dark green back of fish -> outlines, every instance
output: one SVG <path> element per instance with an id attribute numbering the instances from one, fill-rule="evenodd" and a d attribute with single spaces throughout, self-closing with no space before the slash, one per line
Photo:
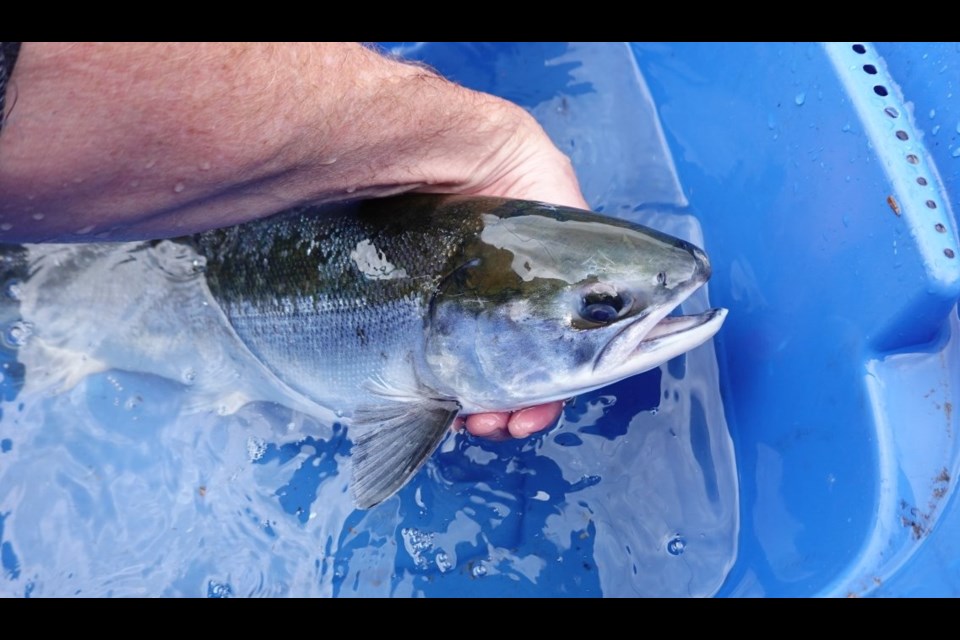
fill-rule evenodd
<path id="1" fill-rule="evenodd" d="M 260 307 L 274 307 L 279 299 L 290 298 L 313 299 L 351 306 L 360 301 L 372 305 L 384 304 L 400 298 L 429 293 L 442 277 L 458 266 L 452 263 L 466 242 L 480 231 L 482 224 L 476 202 L 438 206 L 444 200 L 437 196 L 410 196 L 321 207 L 303 208 L 239 226 L 198 234 L 190 240 L 207 260 L 206 271 L 209 285 L 216 298 L 229 305 L 245 303 Z M 395 270 L 391 273 L 385 269 L 380 278 L 364 274 L 351 254 L 357 254 L 358 247 L 382 256 L 382 265 L 391 265 Z"/>

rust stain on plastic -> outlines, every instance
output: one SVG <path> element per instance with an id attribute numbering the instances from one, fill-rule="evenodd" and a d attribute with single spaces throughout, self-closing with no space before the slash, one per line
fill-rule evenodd
<path id="1" fill-rule="evenodd" d="M 899 204 L 893 195 L 889 195 L 887 198 L 887 202 L 891 209 L 897 216 L 901 216 L 901 210 Z"/>
<path id="2" fill-rule="evenodd" d="M 900 501 L 901 514 L 900 518 L 902 526 L 911 529 L 914 539 L 918 540 L 928 535 L 941 499 L 947 494 L 951 477 L 949 472 L 944 466 L 932 482 L 931 494 L 926 511 L 922 511 L 917 507 L 908 503 L 904 500 Z"/>

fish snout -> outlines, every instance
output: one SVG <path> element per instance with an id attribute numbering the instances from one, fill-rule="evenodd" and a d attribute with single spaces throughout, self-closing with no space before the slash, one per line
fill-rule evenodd
<path id="1" fill-rule="evenodd" d="M 689 250 L 695 262 L 695 269 L 692 279 L 699 284 L 707 282 L 712 274 L 712 268 L 707 254 L 701 249 L 693 244 L 689 244 Z"/>

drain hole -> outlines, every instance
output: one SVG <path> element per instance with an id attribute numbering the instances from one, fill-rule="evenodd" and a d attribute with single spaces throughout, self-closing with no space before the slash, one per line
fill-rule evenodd
<path id="1" fill-rule="evenodd" d="M 937 231 L 941 233 L 945 233 L 946 229 L 944 225 L 938 222 L 935 226 L 936 231 Z"/>
<path id="2" fill-rule="evenodd" d="M 928 184 L 927 179 L 921 176 L 917 178 L 916 182 L 922 186 L 926 186 Z M 910 160 L 910 156 L 908 156 L 908 161 Z M 913 156 L 914 158 L 917 156 Z"/>
<path id="3" fill-rule="evenodd" d="M 899 113 L 897 109 L 893 107 L 887 107 L 883 110 L 887 115 L 893 118 L 895 118 L 899 117 Z"/>
<path id="4" fill-rule="evenodd" d="M 925 204 L 928 208 L 932 209 L 936 209 L 937 207 L 936 203 L 932 200 L 927 200 Z"/>
<path id="5" fill-rule="evenodd" d="M 955 254 L 953 250 L 949 248 L 945 249 L 944 250 L 944 254 L 949 258 L 954 258 Z"/>
<path id="6" fill-rule="evenodd" d="M 880 96 L 887 96 L 888 94 L 888 90 L 882 85 L 876 85 L 873 89 L 876 94 Z"/>
<path id="7" fill-rule="evenodd" d="M 905 141 L 909 139 L 909 138 L 908 134 L 904 131 L 902 130 L 898 130 L 895 135 L 899 139 L 903 141 Z"/>
<path id="8" fill-rule="evenodd" d="M 919 160 L 918 156 L 917 156 L 913 154 L 909 154 L 906 156 L 906 160 L 911 164 L 918 164 Z M 924 180 L 925 181 L 919 184 L 926 184 L 925 178 Z M 923 178 L 921 178 L 917 180 L 919 181 Z"/>
<path id="9" fill-rule="evenodd" d="M 861 44 L 855 44 L 851 47 L 856 53 L 860 54 L 864 54 L 866 51 L 865 47 Z"/>
<path id="10" fill-rule="evenodd" d="M 864 71 L 869 74 L 873 75 L 877 73 L 877 70 L 875 66 L 870 64 L 868 64 L 863 66 Z"/>

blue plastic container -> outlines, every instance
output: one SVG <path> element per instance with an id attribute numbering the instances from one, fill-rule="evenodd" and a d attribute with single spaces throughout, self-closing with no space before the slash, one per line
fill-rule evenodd
<path id="1" fill-rule="evenodd" d="M 736 444 L 742 514 L 739 558 L 720 593 L 752 595 L 960 594 L 956 501 L 950 499 L 958 468 L 955 415 L 958 366 L 956 301 L 960 290 L 957 237 L 950 195 L 956 189 L 959 123 L 953 83 L 960 58 L 954 45 L 874 46 L 868 43 L 826 44 L 633 46 L 678 161 L 678 174 L 703 224 L 716 269 L 711 291 L 714 301 L 734 310 L 717 343 L 722 369 L 724 404 Z"/>
<path id="2" fill-rule="evenodd" d="M 574 162 L 586 197 L 595 209 L 655 226 L 703 245 L 714 264 L 708 303 L 731 311 L 716 340 L 654 371 L 577 399 L 554 430 L 522 442 L 487 443 L 461 435 L 451 438 L 401 494 L 369 512 L 352 511 L 346 492 L 349 434 L 269 406 L 188 424 L 180 421 L 177 384 L 119 372 L 94 376 L 65 396 L 26 405 L 17 395 L 14 360 L 8 363 L 0 437 L 0 593 L 16 595 L 541 595 L 545 596 L 706 595 L 747 596 L 960 595 L 960 514 L 953 486 L 960 471 L 957 418 L 960 254 L 951 197 L 960 187 L 960 49 L 953 44 L 392 44 L 393 53 L 425 61 L 466 86 L 502 95 L 529 109 Z M 687 312 L 708 305 L 706 290 L 684 304 Z"/>

